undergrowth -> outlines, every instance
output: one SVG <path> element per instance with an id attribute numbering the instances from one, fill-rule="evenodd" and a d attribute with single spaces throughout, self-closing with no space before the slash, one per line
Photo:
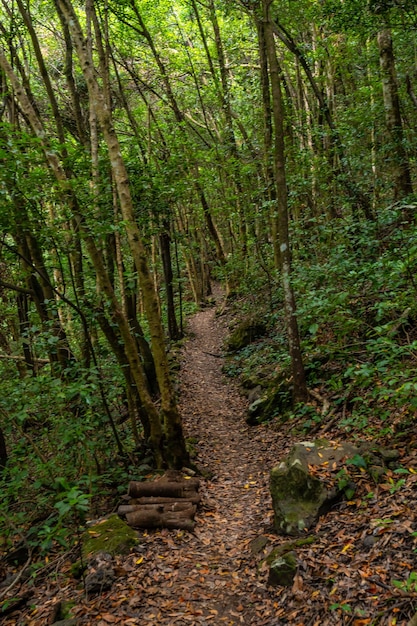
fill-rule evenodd
<path id="1" fill-rule="evenodd" d="M 149 465 L 142 464 L 136 450 L 129 423 L 125 422 L 117 425 L 121 447 L 118 453 L 111 426 L 98 389 L 103 372 L 78 368 L 65 383 L 49 374 L 45 368 L 35 377 L 26 377 L 19 380 L 4 377 L 0 384 L 0 409 L 4 434 L 8 442 L 8 458 L 6 466 L 0 474 L 0 526 L 2 530 L 1 549 L 8 554 L 8 562 L 21 562 L 20 553 L 38 553 L 42 556 L 55 549 L 69 548 L 77 539 L 76 529 L 83 526 L 87 516 L 96 517 L 113 509 L 121 493 L 126 492 L 128 481 L 149 470 Z M 123 414 L 122 396 L 120 383 L 110 371 L 106 371 L 107 399 L 114 419 Z M 16 544 L 20 547 L 20 552 L 15 553 Z"/>
<path id="2" fill-rule="evenodd" d="M 293 284 L 297 302 L 297 312 L 308 387 L 329 402 L 329 409 L 337 418 L 337 426 L 353 435 L 372 438 L 392 436 L 413 427 L 417 403 L 417 227 L 402 221 L 403 206 L 397 205 L 380 212 L 378 221 L 353 225 L 341 220 L 335 223 L 312 222 L 292 235 L 298 245 L 294 251 Z M 268 335 L 229 357 L 225 370 L 228 375 L 239 376 L 245 387 L 273 385 L 279 371 L 289 378 L 289 360 L 286 341 L 281 289 L 278 276 L 272 292 L 272 311 L 269 304 L 269 284 L 256 294 L 244 295 L 247 304 L 259 313 L 259 303 L 264 302 L 262 313 L 269 326 Z M 308 404 L 277 415 L 279 419 L 297 419 L 307 432 L 327 417 L 313 396 Z M 240 302 L 237 309 L 245 309 Z"/>

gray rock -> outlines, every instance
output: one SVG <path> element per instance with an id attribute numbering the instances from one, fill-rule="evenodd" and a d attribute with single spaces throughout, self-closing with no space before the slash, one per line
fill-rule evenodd
<path id="1" fill-rule="evenodd" d="M 233 331 L 229 337 L 227 344 L 228 351 L 233 352 L 238 351 L 245 347 L 266 333 L 266 326 L 264 322 L 261 318 L 257 318 L 253 316 L 249 316 L 241 321 Z"/>
<path id="2" fill-rule="evenodd" d="M 253 426 L 258 424 L 259 420 L 258 418 L 262 417 L 263 410 L 268 402 L 267 398 L 263 397 L 256 400 L 248 407 L 246 421 L 247 424 Z"/>
<path id="3" fill-rule="evenodd" d="M 295 536 L 301 534 L 316 523 L 320 515 L 326 511 L 334 501 L 341 497 L 342 492 L 338 484 L 334 484 L 333 488 L 328 489 L 324 483 L 310 473 L 309 466 L 325 464 L 339 464 L 344 459 L 357 453 L 357 449 L 350 444 L 338 445 L 332 445 L 328 442 L 302 442 L 295 445 L 290 452 L 286 460 L 272 469 L 270 476 L 270 488 L 274 511 L 274 521 L 276 530 L 282 534 Z"/>
<path id="4" fill-rule="evenodd" d="M 320 480 L 312 476 L 299 460 L 295 459 L 289 464 L 283 463 L 272 469 L 270 477 L 270 488 L 274 511 L 274 523 L 277 531 L 283 534 L 293 536 L 299 535 L 316 523 L 323 505 L 329 498 L 328 490 Z"/>
<path id="5" fill-rule="evenodd" d="M 102 592 L 107 590 L 111 588 L 116 577 L 113 568 L 101 568 L 97 570 L 88 574 L 85 578 L 85 588 L 87 595 L 94 595 Z"/>
<path id="6" fill-rule="evenodd" d="M 262 535 L 258 537 L 257 537 L 250 542 L 249 547 L 250 550 L 253 555 L 258 554 L 264 550 L 264 549 L 268 544 L 270 540 L 266 537 Z"/>
<path id="7" fill-rule="evenodd" d="M 379 483 L 386 473 L 386 468 L 380 465 L 379 465 L 374 464 L 369 466 L 368 471 L 369 475 L 373 478 L 376 483 Z"/>
<path id="8" fill-rule="evenodd" d="M 306 469 L 309 465 L 320 465 L 324 463 L 329 463 L 334 462 L 339 463 L 342 459 L 354 457 L 359 451 L 356 447 L 349 443 L 334 445 L 327 441 L 322 441 L 308 442 L 308 441 L 295 444 L 291 450 L 288 457 L 289 462 L 296 459 L 300 460 Z"/>
<path id="9" fill-rule="evenodd" d="M 377 537 L 371 534 L 372 535 L 367 535 L 363 538 L 362 543 L 364 548 L 368 550 L 369 550 L 374 546 L 378 539 L 377 538 Z"/>
<path id="10" fill-rule="evenodd" d="M 278 556 L 271 562 L 269 572 L 268 581 L 268 585 L 273 586 L 288 586 L 292 585 L 297 571 L 297 558 L 295 552 L 292 551 Z"/>
<path id="11" fill-rule="evenodd" d="M 248 392 L 248 399 L 249 405 L 251 405 L 256 401 L 260 399 L 262 394 L 263 389 L 260 384 L 255 387 Z"/>
<path id="12" fill-rule="evenodd" d="M 397 461 L 400 457 L 400 454 L 398 450 L 381 448 L 379 451 L 380 455 L 384 461 L 384 462 L 389 463 L 393 461 Z"/>

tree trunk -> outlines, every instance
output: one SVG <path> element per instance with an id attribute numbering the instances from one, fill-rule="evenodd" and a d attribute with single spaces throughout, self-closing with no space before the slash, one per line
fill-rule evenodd
<path id="1" fill-rule="evenodd" d="M 95 110 L 107 147 L 129 245 L 138 275 L 143 296 L 145 311 L 149 326 L 157 376 L 161 395 L 161 411 L 164 421 L 166 461 L 170 467 L 182 467 L 188 463 L 189 459 L 183 435 L 181 419 L 176 405 L 174 392 L 169 370 L 165 346 L 165 338 L 159 313 L 157 299 L 151 273 L 148 264 L 147 255 L 135 217 L 128 176 L 117 134 L 112 123 L 111 112 L 106 102 L 105 95 L 97 80 L 92 60 L 89 54 L 82 30 L 70 0 L 57 0 L 71 32 L 87 85 L 91 103 Z"/>
<path id="2" fill-rule="evenodd" d="M 268 214 L 272 236 L 272 242 L 274 254 L 274 266 L 277 271 L 280 267 L 280 256 L 278 238 L 277 220 L 274 216 L 276 201 L 276 191 L 274 177 L 272 146 L 273 138 L 272 115 L 270 92 L 270 85 L 265 37 L 265 26 L 262 20 L 256 19 L 260 65 L 260 80 L 263 106 L 264 128 L 263 136 L 264 142 L 264 167 L 265 189 L 265 198 L 270 208 Z"/>
<path id="3" fill-rule="evenodd" d="M 6 444 L 4 435 L 2 430 L 0 427 L 0 474 L 5 467 L 8 459 Z"/>
<path id="4" fill-rule="evenodd" d="M 161 512 L 158 510 L 141 510 L 132 512 L 126 514 L 126 520 L 129 525 L 135 528 L 157 528 L 178 529 L 190 531 L 190 532 L 194 530 L 195 524 L 193 517 L 195 512 L 195 508 L 187 510 L 172 512 Z"/>
<path id="5" fill-rule="evenodd" d="M 119 506 L 118 513 L 125 515 L 128 524 L 135 527 L 146 528 L 164 527 L 169 528 L 177 528 L 192 530 L 194 526 L 193 520 L 200 497 L 198 493 L 198 489 L 200 482 L 198 478 L 184 477 L 181 472 L 169 470 L 160 479 L 153 481 L 140 482 L 130 481 L 128 495 L 133 496 L 128 505 Z"/>
<path id="6" fill-rule="evenodd" d="M 388 154 L 392 155 L 390 160 L 392 171 L 394 188 L 393 193 L 395 201 L 413 193 L 409 162 L 404 146 L 403 139 L 403 127 L 401 114 L 394 54 L 391 34 L 390 30 L 387 28 L 378 33 L 377 37 L 379 50 L 381 72 L 382 76 L 382 87 L 386 121 L 387 130 L 389 141 L 387 148 Z"/>
<path id="7" fill-rule="evenodd" d="M 284 303 L 293 381 L 293 403 L 305 402 L 308 397 L 297 322 L 295 299 L 291 283 L 291 255 L 288 222 L 287 187 L 286 180 L 284 134 L 284 115 L 279 72 L 272 26 L 269 12 L 270 0 L 263 0 L 263 11 L 265 42 L 269 66 L 269 75 L 271 88 L 274 129 L 274 169 L 277 198 L 276 210 L 277 214 L 277 226 L 279 243 L 281 276 L 284 298 Z"/>
<path id="8" fill-rule="evenodd" d="M 162 226 L 162 231 L 159 237 L 164 277 L 167 307 L 168 326 L 169 338 L 174 341 L 181 338 L 176 317 L 173 284 L 173 275 L 171 255 L 171 242 L 169 221 L 165 220 Z"/>

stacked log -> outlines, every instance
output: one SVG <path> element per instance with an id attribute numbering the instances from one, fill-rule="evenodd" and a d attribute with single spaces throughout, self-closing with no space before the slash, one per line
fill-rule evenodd
<path id="1" fill-rule="evenodd" d="M 194 518 L 198 504 L 201 498 L 198 492 L 199 484 L 199 478 L 184 476 L 180 471 L 168 470 L 160 479 L 152 481 L 131 481 L 128 490 L 128 503 L 118 507 L 118 514 L 125 517 L 127 522 L 131 527 L 148 529 L 157 528 L 179 529 L 192 531 L 195 525 Z"/>

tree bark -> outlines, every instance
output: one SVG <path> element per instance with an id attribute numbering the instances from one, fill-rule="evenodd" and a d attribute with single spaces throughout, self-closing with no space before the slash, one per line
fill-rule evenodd
<path id="1" fill-rule="evenodd" d="M 2 430 L 0 427 L 0 473 L 5 468 L 8 458 L 6 444 L 5 438 Z"/>
<path id="2" fill-rule="evenodd" d="M 388 136 L 390 143 L 387 147 L 389 152 L 392 156 L 391 163 L 393 178 L 393 195 L 395 201 L 411 194 L 413 190 L 411 179 L 410 167 L 403 141 L 403 128 L 398 89 L 398 84 L 395 65 L 395 61 L 391 31 L 387 28 L 378 33 L 377 39 L 378 43 L 382 78 L 382 87 L 386 121 Z"/>
<path id="3" fill-rule="evenodd" d="M 150 420 L 150 442 L 157 467 L 161 467 L 166 464 L 173 465 L 172 459 L 168 460 L 164 454 L 164 435 L 159 413 L 154 405 L 148 390 L 145 375 L 135 339 L 132 335 L 127 321 L 117 300 L 105 267 L 101 252 L 97 247 L 91 233 L 85 225 L 79 211 L 77 200 L 71 189 L 65 172 L 62 167 L 57 154 L 50 147 L 42 124 L 23 86 L 21 86 L 1 47 L 0 48 L 0 65 L 4 70 L 12 85 L 21 107 L 28 119 L 34 133 L 41 143 L 48 165 L 62 188 L 63 195 L 71 207 L 84 233 L 85 244 L 95 269 L 100 288 L 108 300 L 114 319 L 118 326 L 123 339 L 126 357 L 129 363 L 133 378 L 145 410 Z M 180 439 L 179 446 L 183 445 L 185 451 L 185 441 Z M 33 291 L 36 291 L 37 284 L 32 282 Z M 184 466 L 184 457 L 189 458 L 186 452 L 181 461 Z"/>
<path id="4" fill-rule="evenodd" d="M 143 296 L 145 311 L 149 326 L 157 376 L 161 395 L 161 409 L 164 425 L 166 463 L 171 467 L 181 467 L 190 462 L 183 435 L 181 419 L 176 405 L 173 387 L 171 380 L 165 346 L 165 338 L 159 313 L 156 295 L 151 273 L 149 269 L 146 250 L 135 217 L 127 170 L 122 155 L 118 137 L 113 125 L 111 114 L 104 94 L 97 80 L 92 58 L 90 57 L 82 30 L 70 0 L 56 0 L 70 29 L 87 85 L 91 103 L 95 110 L 107 147 L 119 200 L 121 213 L 124 221 L 129 246 L 138 274 Z"/>
<path id="5" fill-rule="evenodd" d="M 291 283 L 291 254 L 288 221 L 287 186 L 286 179 L 284 133 L 284 117 L 279 68 L 276 53 L 272 24 L 269 12 L 271 0 L 263 0 L 263 11 L 265 42 L 269 67 L 269 75 L 271 88 L 274 129 L 274 169 L 277 199 L 276 205 L 278 238 L 279 242 L 281 278 L 284 297 L 284 304 L 293 382 L 293 403 L 305 402 L 308 397 L 297 322 L 295 299 Z"/>
<path id="6" fill-rule="evenodd" d="M 133 498 L 150 497 L 160 497 L 158 496 L 173 498 L 184 498 L 186 499 L 195 495 L 197 491 L 199 483 L 198 479 L 191 479 L 178 482 L 166 482 L 161 480 L 150 482 L 140 482 L 130 481 L 129 486 L 128 495 Z"/>
<path id="7" fill-rule="evenodd" d="M 167 307 L 168 329 L 170 339 L 174 341 L 181 338 L 176 318 L 175 307 L 173 283 L 173 275 L 171 253 L 171 242 L 169 221 L 165 219 L 162 227 L 163 229 L 159 237 L 164 277 Z"/>
<path id="8" fill-rule="evenodd" d="M 126 514 L 126 520 L 129 525 L 136 528 L 157 528 L 178 529 L 190 531 L 194 531 L 195 523 L 193 519 L 193 514 L 189 511 L 165 512 L 153 511 L 134 511 L 134 512 Z"/>

